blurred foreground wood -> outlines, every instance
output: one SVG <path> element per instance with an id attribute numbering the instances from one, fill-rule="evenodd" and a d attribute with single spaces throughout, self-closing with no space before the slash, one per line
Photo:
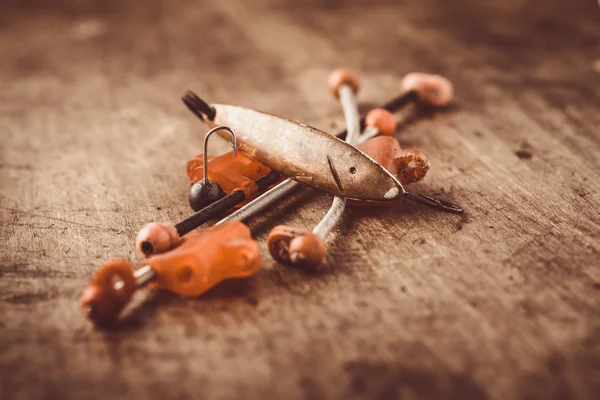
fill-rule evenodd
<path id="1" fill-rule="evenodd" d="M 315 1 L 76 1 L 4 0 L 0 17 L 0 157 L 0 399 L 251 398 L 378 398 L 539 399 L 598 398 L 600 371 L 600 10 L 595 2 L 445 0 L 371 2 Z M 464 217 L 442 214 L 409 203 L 395 209 L 349 209 L 331 239 L 328 267 L 316 277 L 276 265 L 266 256 L 265 268 L 251 280 L 225 283 L 199 299 L 184 299 L 164 293 L 145 292 L 114 331 L 96 331 L 78 310 L 78 296 L 96 268 L 106 259 L 121 256 L 133 257 L 133 239 L 138 229 L 150 220 L 175 222 L 189 214 L 185 161 L 200 151 L 205 130 L 178 100 L 188 87 L 209 100 L 261 109 L 334 131 L 344 126 L 339 105 L 328 95 L 325 82 L 330 69 L 347 65 L 361 73 L 363 112 L 397 94 L 402 75 L 415 70 L 445 74 L 456 84 L 456 107 L 438 114 L 406 110 L 398 137 L 403 146 L 422 149 L 433 165 L 425 182 L 411 188 L 459 203 L 468 211 Z M 267 232 L 278 223 L 311 228 L 331 204 L 326 195 L 301 192 L 251 222 L 263 249 Z"/>

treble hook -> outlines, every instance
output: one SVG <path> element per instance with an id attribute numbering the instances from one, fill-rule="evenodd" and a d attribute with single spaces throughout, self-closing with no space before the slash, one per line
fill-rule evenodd
<path id="1" fill-rule="evenodd" d="M 204 175 L 203 180 L 205 186 L 208 181 L 208 158 L 207 154 L 208 144 L 209 139 L 212 134 L 220 130 L 224 130 L 230 133 L 233 139 L 233 143 L 229 142 L 233 149 L 234 159 L 237 155 L 237 139 L 236 135 L 230 127 L 224 126 L 218 126 L 211 129 L 205 136 L 203 146 L 203 170 Z"/>

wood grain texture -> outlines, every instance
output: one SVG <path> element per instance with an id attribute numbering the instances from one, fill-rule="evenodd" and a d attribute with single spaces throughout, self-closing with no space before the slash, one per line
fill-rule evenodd
<path id="1" fill-rule="evenodd" d="M 355 1 L 163 1 L 3 0 L 0 16 L 0 219 L 0 399 L 251 398 L 378 398 L 543 399 L 596 398 L 600 390 L 600 112 L 600 11 L 595 1 L 445 0 L 371 2 Z M 456 84 L 456 107 L 440 114 L 406 110 L 398 136 L 403 146 L 422 149 L 433 164 L 429 176 L 411 190 L 439 194 L 467 209 L 465 217 L 441 214 L 409 203 L 394 209 L 349 209 L 329 240 L 328 266 L 322 274 L 308 275 L 267 262 L 263 270 L 250 280 L 225 283 L 197 300 L 148 291 L 139 295 L 117 330 L 97 331 L 81 316 L 76 299 L 102 260 L 132 253 L 136 230 L 149 221 L 177 221 L 188 214 L 185 161 L 200 151 L 203 128 L 178 100 L 188 87 L 210 100 L 261 109 L 332 131 L 343 127 L 339 105 L 328 95 L 325 81 L 330 70 L 341 65 L 353 67 L 362 77 L 361 103 L 364 110 L 396 95 L 402 75 L 415 70 L 445 74 Z M 315 225 L 330 205 L 329 197 L 303 191 L 250 222 L 262 246 L 269 229 L 281 223 L 308 228 Z"/>

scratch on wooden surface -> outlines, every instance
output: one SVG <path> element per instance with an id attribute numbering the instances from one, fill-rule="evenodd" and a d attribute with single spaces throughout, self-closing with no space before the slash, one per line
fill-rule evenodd
<path id="1" fill-rule="evenodd" d="M 16 165 L 12 164 L 0 163 L 0 168 L 10 169 L 17 170 L 32 170 L 33 168 L 33 166 L 28 164 Z"/>

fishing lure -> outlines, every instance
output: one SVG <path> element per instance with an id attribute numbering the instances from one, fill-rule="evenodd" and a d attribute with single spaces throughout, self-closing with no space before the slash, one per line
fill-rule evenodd
<path id="1" fill-rule="evenodd" d="M 341 140 L 320 130 L 301 123 L 265 113 L 240 107 L 218 104 L 210 106 L 198 97 L 188 92 L 183 101 L 210 127 L 222 125 L 228 126 L 236 132 L 240 148 L 243 152 L 287 177 L 332 195 L 363 200 L 382 201 L 395 199 L 404 193 L 404 188 L 391 174 L 361 151 Z"/>
<path id="2" fill-rule="evenodd" d="M 234 106 L 218 105 L 210 106 L 191 91 L 183 97 L 184 103 L 193 113 L 210 126 L 214 126 L 219 122 L 225 123 L 238 133 L 241 149 L 251 157 L 279 172 L 291 179 L 339 197 L 369 201 L 397 200 L 401 197 L 432 207 L 455 213 L 462 213 L 462 209 L 449 203 L 422 195 L 416 196 L 406 192 L 398 179 L 367 155 L 351 145 L 321 131 L 301 123 L 257 111 Z M 409 74 L 402 84 L 408 91 L 383 107 L 390 109 L 400 107 L 415 101 L 422 101 L 430 105 L 447 104 L 453 93 L 452 85 L 443 77 L 426 75 Z M 276 193 L 283 195 L 283 190 L 290 191 L 293 186 L 290 182 L 281 182 Z M 239 135 L 240 128 L 243 134 Z"/>

